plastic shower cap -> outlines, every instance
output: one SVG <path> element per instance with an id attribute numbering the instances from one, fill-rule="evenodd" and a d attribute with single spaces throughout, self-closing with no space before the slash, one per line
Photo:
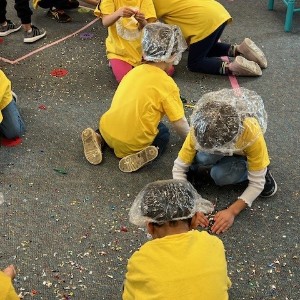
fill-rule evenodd
<path id="1" fill-rule="evenodd" d="M 213 204 L 209 201 L 202 198 L 188 181 L 171 179 L 169 180 L 156 181 L 145 186 L 136 197 L 129 212 L 129 219 L 131 223 L 140 226 L 144 226 L 149 222 L 163 224 L 169 221 L 182 220 L 190 218 L 194 216 L 196 212 L 211 213 L 214 209 Z"/>
<path id="2" fill-rule="evenodd" d="M 118 35 L 124 39 L 129 41 L 140 40 L 141 38 L 141 32 L 139 29 L 139 25 L 138 21 L 134 18 L 134 16 L 129 17 L 131 18 L 125 18 L 123 17 L 119 18 L 116 22 L 116 30 Z M 130 7 L 133 11 L 137 11 L 140 9 L 137 7 Z"/>
<path id="3" fill-rule="evenodd" d="M 143 51 L 143 56 L 146 61 L 161 62 L 173 62 L 174 65 L 177 65 L 181 59 L 182 53 L 188 47 L 179 27 L 175 25 L 169 25 L 158 22 L 147 24 L 143 29 L 142 45 Z"/>
<path id="4" fill-rule="evenodd" d="M 215 153 L 221 153 L 231 155 L 237 151 L 241 151 L 255 142 L 258 137 L 266 131 L 267 125 L 267 116 L 262 99 L 256 92 L 243 88 L 238 90 L 230 89 L 223 89 L 219 91 L 207 93 L 200 98 L 194 109 L 191 119 L 192 132 L 195 140 L 197 150 Z"/>

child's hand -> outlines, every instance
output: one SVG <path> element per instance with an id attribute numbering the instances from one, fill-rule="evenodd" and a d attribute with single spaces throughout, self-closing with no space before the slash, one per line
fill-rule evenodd
<path id="1" fill-rule="evenodd" d="M 3 272 L 4 273 L 8 276 L 13 280 L 14 279 L 16 275 L 16 271 L 14 266 L 12 265 L 10 265 L 4 269 Z"/>
<path id="2" fill-rule="evenodd" d="M 127 7 L 122 7 L 118 9 L 118 13 L 119 17 L 123 17 L 128 18 L 134 15 L 135 15 L 136 12 L 132 9 Z"/>
<path id="3" fill-rule="evenodd" d="M 214 219 L 215 221 L 214 225 L 212 226 L 211 231 L 214 233 L 219 234 L 228 230 L 232 225 L 234 221 L 235 216 L 232 211 L 228 208 L 227 209 L 220 211 L 216 214 Z"/>
<path id="4" fill-rule="evenodd" d="M 192 219 L 192 222 L 191 227 L 194 228 L 198 228 L 196 227 L 200 226 L 204 228 L 208 226 L 209 225 L 209 221 L 207 217 L 202 212 L 198 212 L 195 214 L 195 218 Z"/>
<path id="5" fill-rule="evenodd" d="M 138 11 L 137 11 L 134 16 L 136 20 L 140 23 L 143 23 L 145 20 L 145 15 L 142 13 Z"/>

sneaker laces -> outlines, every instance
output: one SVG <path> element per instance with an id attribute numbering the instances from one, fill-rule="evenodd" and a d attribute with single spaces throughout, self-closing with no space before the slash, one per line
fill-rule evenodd
<path id="1" fill-rule="evenodd" d="M 31 25 L 33 36 L 36 36 L 40 34 L 40 30 L 36 27 L 37 26 Z"/>

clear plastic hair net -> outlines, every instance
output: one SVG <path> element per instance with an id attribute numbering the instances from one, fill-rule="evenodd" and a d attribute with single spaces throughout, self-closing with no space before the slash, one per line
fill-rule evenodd
<path id="1" fill-rule="evenodd" d="M 171 62 L 175 65 L 177 65 L 181 59 L 182 53 L 188 47 L 179 27 L 175 25 L 169 25 L 158 22 L 147 24 L 143 29 L 142 46 L 143 52 L 143 56 L 146 61 L 161 62 Z"/>
<path id="2" fill-rule="evenodd" d="M 139 25 L 138 21 L 134 18 L 134 16 L 129 17 L 131 18 L 125 18 L 123 17 L 119 18 L 116 22 L 116 30 L 118 35 L 124 39 L 130 41 L 137 40 L 141 38 L 141 32 L 139 29 Z M 137 11 L 140 9 L 137 7 L 130 7 L 133 11 Z"/>
<path id="3" fill-rule="evenodd" d="M 243 88 L 237 90 L 231 89 L 223 89 L 219 91 L 207 93 L 200 98 L 194 109 L 191 119 L 192 132 L 195 140 L 197 150 L 213 153 L 222 153 L 227 155 L 231 155 L 237 151 L 241 151 L 255 142 L 260 135 L 265 133 L 267 126 L 267 114 L 265 110 L 262 98 L 256 92 Z"/>
<path id="4" fill-rule="evenodd" d="M 160 224 L 170 221 L 181 220 L 190 218 L 194 216 L 196 212 L 211 213 L 214 209 L 213 204 L 209 201 L 202 198 L 188 181 L 171 179 L 169 180 L 156 181 L 145 186 L 136 197 L 129 212 L 129 219 L 131 223 L 140 226 L 146 226 L 147 222 L 152 222 Z"/>

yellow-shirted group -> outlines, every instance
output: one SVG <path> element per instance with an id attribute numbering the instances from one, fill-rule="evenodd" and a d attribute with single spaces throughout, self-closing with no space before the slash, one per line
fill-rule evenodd
<path id="1" fill-rule="evenodd" d="M 170 130 L 162 121 L 165 116 L 182 140 L 183 145 L 172 167 L 173 179 L 159 181 L 147 184 L 137 196 L 130 209 L 129 220 L 135 225 L 146 228 L 152 239 L 146 243 L 129 258 L 122 294 L 124 300 L 138 299 L 219 300 L 228 299 L 228 290 L 231 285 L 227 272 L 227 265 L 223 243 L 219 238 L 204 231 L 198 232 L 197 227 L 208 228 L 217 235 L 228 230 L 233 224 L 235 217 L 258 197 L 271 197 L 277 192 L 277 185 L 269 169 L 270 161 L 264 135 L 267 125 L 267 117 L 261 97 L 255 92 L 242 88 L 238 90 L 224 89 L 202 95 L 195 107 L 188 124 L 178 86 L 170 75 L 174 74 L 174 65 L 179 64 L 183 52 L 188 49 L 188 67 L 190 71 L 212 74 L 246 76 L 260 76 L 267 63 L 264 53 L 247 37 L 240 45 L 232 45 L 220 42 L 220 37 L 227 23 L 232 21 L 231 16 L 219 2 L 212 0 L 146 0 L 101 0 L 94 11 L 108 29 L 106 44 L 107 57 L 118 85 L 110 107 L 100 118 L 98 129 L 86 128 L 82 133 L 84 155 L 90 163 L 96 165 L 102 163 L 104 147 L 110 147 L 119 159 L 119 169 L 125 173 L 134 172 L 160 157 L 164 152 L 170 139 Z M 246 189 L 225 209 L 215 212 L 213 204 L 199 195 L 194 186 L 200 187 L 204 174 L 208 174 L 219 186 L 248 182 Z M 11 124 L 5 117 L 13 110 L 6 110 L 9 103 L 14 103 L 14 116 L 19 115 L 11 90 L 9 81 L 1 71 L 0 79 L 0 134 L 5 138 Z M 5 272 L 0 272 L 0 290 L 13 295 L 11 281 Z M 234 57 L 232 62 L 223 62 L 222 56 Z M 7 296 L 1 292 L 0 300 L 17 299 Z M 208 214 L 213 215 L 213 225 L 208 218 Z"/>

